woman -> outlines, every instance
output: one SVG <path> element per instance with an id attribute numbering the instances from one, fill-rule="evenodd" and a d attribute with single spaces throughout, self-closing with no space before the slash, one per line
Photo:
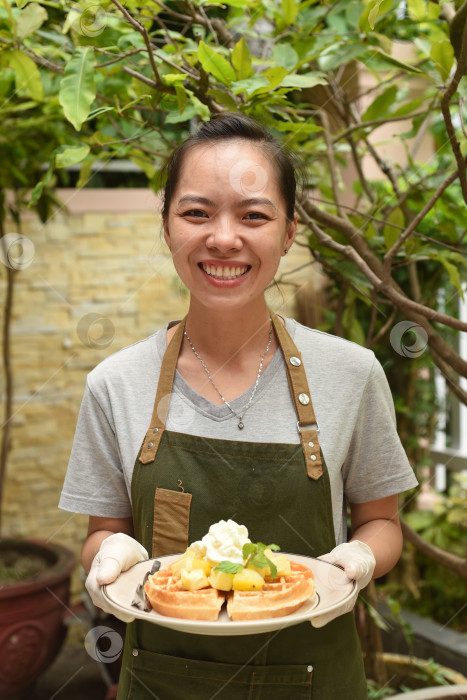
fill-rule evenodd
<path id="1" fill-rule="evenodd" d="M 211 524 L 227 517 L 247 526 L 252 541 L 278 542 L 282 550 L 326 559 L 342 566 L 360 588 L 390 570 L 399 558 L 402 543 L 396 494 L 417 484 L 396 433 L 392 400 L 383 372 L 371 351 L 272 314 L 265 302 L 264 291 L 293 242 L 296 230 L 294 168 L 288 155 L 260 125 L 243 115 L 221 114 L 206 123 L 176 151 L 169 165 L 163 210 L 164 235 L 179 276 L 191 294 L 185 321 L 169 323 L 165 329 L 105 360 L 89 376 L 61 501 L 62 508 L 91 515 L 81 557 L 89 574 L 86 585 L 96 605 L 107 609 L 100 588 L 142 558 L 180 552 L 207 532 Z M 136 620 L 128 625 L 118 698 L 270 699 L 359 700 L 366 697 L 366 684 L 353 614 L 324 615 L 323 618 L 269 634 L 217 637 L 184 634 Z M 352 538 L 347 543 L 345 504 L 350 503 Z"/>

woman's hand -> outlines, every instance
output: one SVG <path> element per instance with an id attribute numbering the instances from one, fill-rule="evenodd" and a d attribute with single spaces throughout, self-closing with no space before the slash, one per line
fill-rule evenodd
<path id="1" fill-rule="evenodd" d="M 99 550 L 93 560 L 85 585 L 94 605 L 126 622 L 131 622 L 135 617 L 119 611 L 110 606 L 104 597 L 102 587 L 115 581 L 121 572 L 125 571 L 135 564 L 149 558 L 148 551 L 138 542 L 126 534 L 120 532 L 111 535 L 103 540 Z"/>
<path id="2" fill-rule="evenodd" d="M 357 540 L 346 543 L 340 544 L 330 552 L 317 558 L 323 561 L 339 566 L 344 570 L 347 582 L 339 571 L 329 568 L 329 576 L 326 584 L 331 588 L 341 586 L 351 580 L 355 581 L 356 585 L 352 594 L 345 604 L 336 610 L 325 613 L 311 619 L 311 624 L 317 628 L 324 626 L 337 617 L 348 612 L 353 609 L 360 590 L 369 584 L 375 568 L 376 561 L 372 551 L 369 546 Z"/>

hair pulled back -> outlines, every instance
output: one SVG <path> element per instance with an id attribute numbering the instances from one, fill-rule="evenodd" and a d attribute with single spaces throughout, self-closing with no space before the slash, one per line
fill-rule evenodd
<path id="1" fill-rule="evenodd" d="M 265 157 L 269 159 L 274 171 L 277 175 L 278 185 L 285 202 L 287 219 L 291 221 L 294 217 L 296 186 L 296 178 L 293 157 L 263 126 L 253 119 L 241 113 L 224 112 L 212 116 L 210 120 L 201 124 L 197 131 L 181 144 L 173 153 L 166 166 L 167 177 L 163 195 L 162 217 L 167 220 L 170 205 L 179 180 L 181 169 L 186 155 L 193 148 L 200 145 L 211 145 L 223 141 L 241 139 L 252 143 L 259 148 Z"/>

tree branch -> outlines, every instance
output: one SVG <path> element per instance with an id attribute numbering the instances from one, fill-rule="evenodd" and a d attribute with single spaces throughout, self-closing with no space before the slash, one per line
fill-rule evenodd
<path id="1" fill-rule="evenodd" d="M 427 542 L 414 530 L 409 526 L 405 520 L 401 519 L 402 532 L 405 538 L 419 551 L 427 556 L 434 561 L 450 569 L 463 578 L 467 580 L 467 560 L 446 551 L 434 545 Z"/>
<path id="2" fill-rule="evenodd" d="M 459 143 L 456 137 L 450 113 L 450 100 L 457 90 L 461 79 L 466 71 L 467 65 L 467 21 L 464 25 L 460 54 L 458 59 L 456 71 L 441 101 L 441 109 L 444 119 L 451 147 L 458 166 L 459 178 L 464 200 L 467 204 L 467 181 L 465 163 L 465 159 L 462 154 Z"/>

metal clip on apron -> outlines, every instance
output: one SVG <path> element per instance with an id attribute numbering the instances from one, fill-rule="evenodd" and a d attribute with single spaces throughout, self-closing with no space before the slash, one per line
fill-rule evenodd
<path id="1" fill-rule="evenodd" d="M 155 556 L 182 553 L 190 543 L 201 538 L 215 521 L 231 518 L 247 526 L 251 540 L 279 544 L 282 551 L 316 557 L 332 549 L 335 545 L 328 471 L 318 441 L 318 429 L 306 376 L 298 350 L 278 317 L 272 314 L 273 324 L 285 359 L 290 389 L 297 415 L 300 444 L 254 443 L 206 438 L 164 430 L 178 355 L 182 344 L 185 321 L 180 323 L 164 356 L 151 423 L 135 464 L 132 481 L 132 496 L 135 537 Z M 128 626 L 117 700 L 284 700 L 365 700 L 367 693 L 361 653 L 353 616 L 350 612 L 318 630 L 306 623 L 269 633 L 231 637 L 185 634 L 137 620 Z"/>

